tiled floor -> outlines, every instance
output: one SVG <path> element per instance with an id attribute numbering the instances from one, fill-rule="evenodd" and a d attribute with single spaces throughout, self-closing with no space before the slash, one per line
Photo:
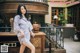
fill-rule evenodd
<path id="1" fill-rule="evenodd" d="M 66 49 L 66 53 L 80 53 L 80 41 L 78 42 L 74 41 L 70 39 L 64 39 L 64 48 Z"/>

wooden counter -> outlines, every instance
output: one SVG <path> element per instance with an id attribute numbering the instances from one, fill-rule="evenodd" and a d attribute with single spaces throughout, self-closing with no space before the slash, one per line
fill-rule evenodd
<path id="1" fill-rule="evenodd" d="M 13 32 L 0 32 L 0 36 L 15 36 L 17 35 Z"/>
<path id="2" fill-rule="evenodd" d="M 35 33 L 35 37 L 30 39 L 32 40 L 31 41 L 33 45 L 34 45 L 36 49 L 36 53 L 44 53 L 45 45 L 45 36 L 46 34 L 42 32 L 37 32 L 39 33 Z M 9 32 L 0 32 L 0 37 L 4 37 L 2 38 L 7 37 L 9 37 L 7 36 L 12 37 L 11 39 L 11 41 L 13 37 L 17 38 L 15 33 Z M 9 53 L 16 52 L 14 53 L 19 53 L 19 47 L 9 47 Z M 29 49 L 25 49 L 24 53 L 30 53 L 30 50 Z M 5 43 L 6 39 L 5 41 L 2 43 Z M 9 39 L 11 38 L 6 38 Z M 1 40 L 1 39 L 0 38 L 0 40 Z"/>

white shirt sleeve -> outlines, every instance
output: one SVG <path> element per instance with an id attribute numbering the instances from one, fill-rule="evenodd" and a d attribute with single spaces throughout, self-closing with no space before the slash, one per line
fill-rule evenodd
<path id="1" fill-rule="evenodd" d="M 17 33 L 21 31 L 19 24 L 20 16 L 18 15 L 17 14 L 14 18 L 14 32 Z"/>
<path id="2" fill-rule="evenodd" d="M 29 24 L 30 28 L 29 26 L 29 31 L 32 31 L 33 29 L 33 27 L 30 21 L 29 20 Z"/>

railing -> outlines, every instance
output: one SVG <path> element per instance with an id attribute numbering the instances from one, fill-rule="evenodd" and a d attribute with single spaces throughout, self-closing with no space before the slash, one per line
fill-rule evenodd
<path id="1" fill-rule="evenodd" d="M 63 31 L 63 27 L 52 27 L 54 28 L 46 27 L 41 27 L 41 29 L 40 30 L 47 34 L 46 38 L 50 41 L 47 42 L 52 43 L 48 45 L 51 45 L 51 48 L 57 48 L 55 49 L 59 48 L 63 49 L 64 48 L 64 44 Z M 50 48 L 49 50 L 51 50 Z"/>
<path id="2" fill-rule="evenodd" d="M 6 27 L 8 26 L 4 27 L 0 27 L 0 32 L 10 32 L 11 31 L 11 27 Z"/>
<path id="3" fill-rule="evenodd" d="M 27 1 L 31 1 L 40 2 L 47 3 L 47 0 L 24 0 Z"/>
<path id="4" fill-rule="evenodd" d="M 47 3 L 47 0 L 3 0 L 6 1 L 29 1 L 38 2 Z"/>

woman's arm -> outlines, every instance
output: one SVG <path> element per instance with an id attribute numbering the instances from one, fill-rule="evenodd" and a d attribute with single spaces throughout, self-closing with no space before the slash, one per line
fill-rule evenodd
<path id="1" fill-rule="evenodd" d="M 20 28 L 19 24 L 20 16 L 18 15 L 17 14 L 14 18 L 14 32 L 19 33 L 17 32 L 22 32 L 22 30 Z"/>
<path id="2" fill-rule="evenodd" d="M 35 35 L 32 30 L 33 30 L 33 27 L 30 21 L 29 23 L 29 27 L 30 25 L 29 29 L 31 36 L 34 37 Z"/>
<path id="3" fill-rule="evenodd" d="M 30 35 L 33 37 L 36 35 L 32 32 L 34 31 L 30 31 Z"/>
<path id="4" fill-rule="evenodd" d="M 18 35 L 20 36 L 17 37 L 21 36 L 19 37 L 24 37 L 24 32 L 23 31 L 20 27 L 19 23 L 20 17 L 19 15 L 18 15 L 14 17 L 14 31 L 16 34 L 19 33 L 23 36 Z"/>

